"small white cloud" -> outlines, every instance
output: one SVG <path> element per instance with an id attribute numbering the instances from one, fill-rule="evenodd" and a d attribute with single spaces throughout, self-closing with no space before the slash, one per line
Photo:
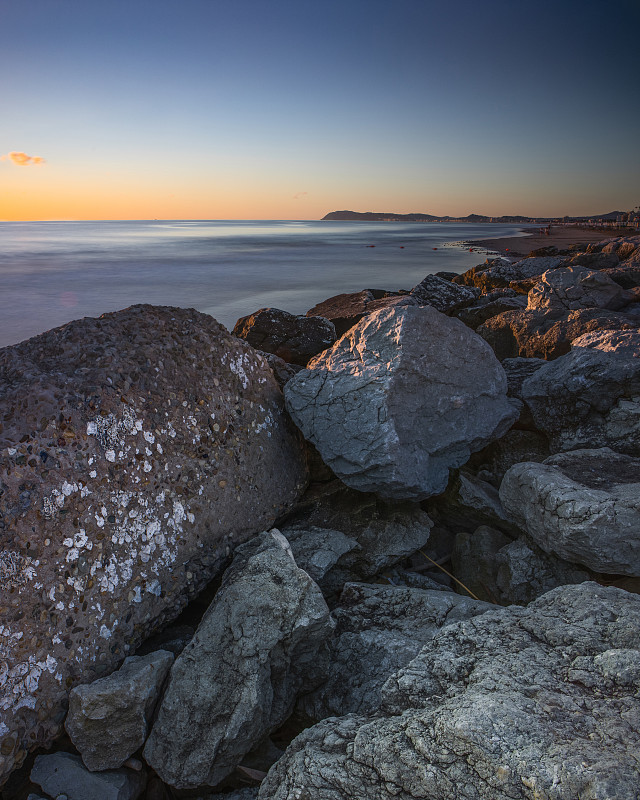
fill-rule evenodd
<path id="1" fill-rule="evenodd" d="M 308 195 L 308 192 L 304 191 L 303 192 L 299 192 L 293 195 L 293 199 L 301 199 Z"/>

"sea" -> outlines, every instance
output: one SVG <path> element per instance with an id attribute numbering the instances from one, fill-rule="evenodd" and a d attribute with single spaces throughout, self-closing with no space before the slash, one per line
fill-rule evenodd
<path id="1" fill-rule="evenodd" d="M 460 273 L 483 261 L 486 253 L 462 244 L 469 240 L 519 235 L 522 226 L 481 224 L 275 220 L 208 220 L 94 221 L 0 222 L 0 347 L 10 345 L 78 318 L 98 315 L 142 303 L 193 308 L 211 315 L 231 330 L 238 318 L 268 306 L 300 314 L 333 295 L 370 288 L 390 290 L 410 289 L 427 275 L 440 271 Z"/>

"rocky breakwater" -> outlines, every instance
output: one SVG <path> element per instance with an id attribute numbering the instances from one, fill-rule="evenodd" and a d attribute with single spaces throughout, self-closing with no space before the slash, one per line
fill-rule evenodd
<path id="1" fill-rule="evenodd" d="M 264 360 L 210 317 L 191 310 L 138 306 L 96 319 L 84 318 L 0 352 L 0 780 L 24 759 L 27 749 L 49 744 L 61 730 L 69 689 L 113 671 L 149 633 L 175 616 L 227 561 L 236 545 L 269 526 L 295 503 L 307 481 L 301 439 L 285 413 L 282 394 Z"/>

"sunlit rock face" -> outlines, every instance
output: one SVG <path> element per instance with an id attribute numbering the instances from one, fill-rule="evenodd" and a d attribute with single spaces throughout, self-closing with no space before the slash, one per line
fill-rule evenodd
<path id="1" fill-rule="evenodd" d="M 470 454 L 505 433 L 518 415 L 506 397 L 507 377 L 488 344 L 458 320 L 447 317 L 430 307 L 409 306 L 382 310 L 368 316 L 285 385 L 285 394 L 288 411 L 304 434 L 318 449 L 323 459 L 346 484 L 361 491 L 373 491 L 386 498 L 420 500 L 445 490 L 450 469 L 466 463 Z"/>
<path id="2" fill-rule="evenodd" d="M 96 319 L 85 318 L 0 351 L 0 779 L 22 760 L 28 747 L 48 744 L 61 729 L 64 702 L 71 687 L 111 672 L 147 634 L 172 618 L 217 573 L 237 543 L 266 528 L 295 502 L 307 481 L 299 434 L 285 415 L 281 391 L 263 358 L 208 316 L 192 310 L 137 306 Z"/>

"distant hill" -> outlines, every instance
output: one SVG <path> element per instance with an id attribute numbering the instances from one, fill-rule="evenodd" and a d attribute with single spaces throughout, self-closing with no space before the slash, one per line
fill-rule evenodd
<path id="1" fill-rule="evenodd" d="M 358 221 L 395 221 L 418 222 L 435 222 L 452 221 L 473 223 L 492 222 L 519 223 L 536 222 L 537 220 L 524 216 L 511 216 L 491 217 L 484 215 L 470 214 L 465 217 L 437 216 L 421 213 L 400 214 L 393 212 L 358 212 L 347 210 L 331 212 L 321 219 L 325 220 Z"/>
<path id="2" fill-rule="evenodd" d="M 531 217 L 523 215 L 513 215 L 491 216 L 475 214 L 470 214 L 464 217 L 439 216 L 421 213 L 402 214 L 394 212 L 358 212 L 347 210 L 329 212 L 322 220 L 360 221 L 445 222 L 482 223 L 489 222 L 511 224 L 545 224 L 551 222 L 586 222 L 591 221 L 614 222 L 621 217 L 627 218 L 628 212 L 613 211 L 605 214 L 588 216 L 540 217 Z"/>

